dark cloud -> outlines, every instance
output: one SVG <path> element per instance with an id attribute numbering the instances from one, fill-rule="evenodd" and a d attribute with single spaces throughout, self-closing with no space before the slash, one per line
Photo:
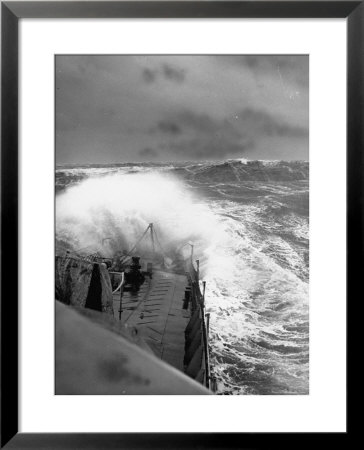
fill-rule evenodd
<path id="1" fill-rule="evenodd" d="M 176 115 L 176 120 L 183 129 L 187 129 L 197 134 L 211 136 L 211 135 L 218 136 L 226 135 L 232 138 L 240 138 L 242 135 L 240 131 L 227 119 L 219 120 L 214 118 L 207 114 L 201 114 L 185 110 Z"/>
<path id="2" fill-rule="evenodd" d="M 247 55 L 240 58 L 239 57 L 239 62 L 244 65 L 245 65 L 251 69 L 255 69 L 259 67 L 260 62 L 258 57 L 254 55 Z"/>
<path id="3" fill-rule="evenodd" d="M 244 153 L 245 150 L 253 148 L 253 142 L 248 140 L 243 131 L 238 130 L 227 119 L 221 120 L 215 119 L 207 114 L 199 114 L 192 111 L 185 110 L 175 115 L 174 121 L 168 123 L 176 123 L 183 131 L 178 138 L 170 142 L 161 144 L 163 149 L 172 152 L 181 157 L 182 155 L 188 159 L 195 159 L 222 158 L 226 156 L 231 156 Z"/>
<path id="4" fill-rule="evenodd" d="M 178 120 L 182 123 L 187 127 L 197 130 L 201 132 L 207 132 L 207 133 L 216 131 L 219 126 L 218 122 L 211 117 L 207 114 L 200 114 L 190 111 L 186 110 L 178 114 Z"/>
<path id="5" fill-rule="evenodd" d="M 165 79 L 165 80 L 174 82 L 179 84 L 184 82 L 186 75 L 186 70 L 171 66 L 168 64 L 164 64 L 158 69 L 153 70 L 148 68 L 144 68 L 142 72 L 142 76 L 145 82 L 149 84 L 149 83 L 153 83 L 159 78 Z"/>
<path id="6" fill-rule="evenodd" d="M 269 136 L 292 137 L 304 137 L 308 136 L 308 131 L 305 127 L 301 127 L 296 125 L 292 125 L 277 118 L 264 111 L 248 108 L 246 108 L 236 114 L 236 123 L 242 126 L 252 134 Z"/>
<path id="7" fill-rule="evenodd" d="M 164 133 L 175 135 L 181 134 L 182 130 L 181 129 L 175 122 L 167 121 L 162 121 L 158 123 L 157 128 L 160 131 Z"/>
<path id="8" fill-rule="evenodd" d="M 182 140 L 177 142 L 173 141 L 164 146 L 168 150 L 175 153 L 180 156 L 182 156 L 186 159 L 197 159 L 201 160 L 210 159 L 221 159 L 238 155 L 243 155 L 246 151 L 251 149 L 254 147 L 254 143 L 250 141 L 240 142 L 229 139 L 219 137 L 217 138 L 203 139 L 199 138 Z"/>
<path id="9" fill-rule="evenodd" d="M 250 108 L 245 108 L 233 114 L 230 116 L 220 120 L 212 118 L 209 114 L 199 114 L 192 111 L 185 110 L 175 115 L 172 120 L 160 122 L 159 127 L 160 131 L 185 130 L 202 135 L 221 137 L 226 136 L 226 138 L 235 139 L 239 140 L 243 137 L 255 138 L 262 135 L 269 136 L 292 137 L 304 137 L 308 135 L 308 131 L 305 127 L 291 124 L 262 110 Z"/>
<path id="10" fill-rule="evenodd" d="M 141 160 L 158 160 L 185 159 L 185 154 L 190 158 L 217 158 L 246 152 L 248 157 L 268 159 L 272 156 L 276 160 L 281 156 L 308 159 L 308 55 L 247 55 L 212 56 L 190 55 L 128 56 L 73 55 L 56 57 L 56 129 L 57 163 L 92 163 Z M 120 141 L 124 145 L 120 151 Z"/>
<path id="11" fill-rule="evenodd" d="M 198 114 L 192 111 L 185 110 L 172 116 L 172 120 L 160 122 L 155 129 L 177 136 L 173 141 L 161 143 L 161 149 L 176 153 L 178 155 L 184 155 L 188 158 L 204 159 L 213 158 L 221 159 L 241 155 L 248 150 L 252 150 L 262 138 L 308 138 L 308 132 L 306 128 L 290 124 L 261 110 L 246 108 L 228 117 L 221 119 L 216 119 L 207 114 Z M 171 132 L 179 130 L 180 132 Z"/>
<path id="12" fill-rule="evenodd" d="M 146 147 L 138 152 L 139 156 L 143 157 L 144 158 L 152 158 L 152 159 L 157 157 L 159 153 L 154 149 L 152 148 Z"/>
<path id="13" fill-rule="evenodd" d="M 185 79 L 185 71 L 182 69 L 176 68 L 166 64 L 164 64 L 163 67 L 163 73 L 165 78 L 171 81 L 177 82 L 178 83 L 182 83 Z"/>
<path id="14" fill-rule="evenodd" d="M 153 83 L 155 80 L 157 75 L 156 71 L 150 70 L 152 69 L 144 68 L 142 74 L 143 78 L 146 83 Z"/>

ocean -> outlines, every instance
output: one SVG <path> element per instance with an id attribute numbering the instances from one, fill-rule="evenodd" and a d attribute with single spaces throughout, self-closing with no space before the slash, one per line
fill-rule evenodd
<path id="1" fill-rule="evenodd" d="M 148 163 L 65 166 L 56 168 L 56 252 L 70 250 L 86 254 L 98 251 L 105 256 L 112 256 L 116 250 L 130 249 L 152 221 L 154 225 L 164 256 L 171 258 L 179 253 L 188 258 L 193 244 L 194 257 L 199 259 L 201 277 L 206 283 L 206 309 L 210 314 L 211 363 L 217 380 L 218 395 L 239 394 L 262 395 L 309 394 L 309 164 L 305 161 L 251 161 L 242 159 L 211 162 Z"/>

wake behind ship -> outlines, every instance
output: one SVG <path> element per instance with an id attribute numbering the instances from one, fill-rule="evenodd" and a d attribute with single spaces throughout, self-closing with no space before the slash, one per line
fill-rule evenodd
<path id="1" fill-rule="evenodd" d="M 201 293 L 199 275 L 199 261 L 193 262 L 193 246 L 188 260 L 176 257 L 174 261 L 165 256 L 152 222 L 129 252 L 117 250 L 113 258 L 107 258 L 97 253 L 83 256 L 69 251 L 56 257 L 56 394 L 207 394 L 215 390 L 215 381 L 210 368 L 208 338 L 209 314 L 205 314 L 205 283 Z M 143 257 L 137 256 L 138 245 L 150 238 L 151 251 Z"/>

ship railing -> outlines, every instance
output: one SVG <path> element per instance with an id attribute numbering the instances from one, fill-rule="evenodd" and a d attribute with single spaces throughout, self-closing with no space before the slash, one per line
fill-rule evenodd
<path id="1" fill-rule="evenodd" d="M 116 289 L 113 290 L 112 294 L 117 294 L 117 293 L 120 289 L 119 306 L 119 311 L 118 309 L 119 316 L 119 320 L 121 320 L 122 311 L 122 302 L 124 290 L 125 280 L 125 272 L 109 272 L 110 276 L 114 276 L 117 275 L 121 277 L 120 283 L 119 284 Z"/>
<path id="2" fill-rule="evenodd" d="M 113 261 L 110 259 L 112 258 L 108 258 L 100 256 L 95 254 L 85 255 L 80 255 L 74 252 L 68 252 L 64 255 L 56 255 L 56 258 L 61 258 L 65 260 L 71 260 L 76 262 L 91 263 L 95 263 L 99 264 Z"/>
<path id="3" fill-rule="evenodd" d="M 117 291 L 121 290 L 125 283 L 125 277 L 124 272 L 109 272 L 109 274 L 115 275 L 119 275 L 121 276 L 121 280 L 119 284 L 115 290 L 111 293 L 116 294 L 117 292 Z"/>
<path id="4" fill-rule="evenodd" d="M 196 260 L 196 267 L 194 264 L 191 256 L 187 263 L 187 273 L 190 280 L 191 288 L 191 309 L 193 313 L 197 310 L 199 310 L 198 317 L 199 315 L 201 329 L 203 348 L 202 360 L 204 365 L 204 371 L 203 384 L 208 388 L 214 391 L 215 390 L 216 382 L 215 378 L 211 374 L 211 370 L 209 348 L 209 328 L 210 314 L 205 312 L 205 296 L 206 282 L 203 282 L 203 292 L 201 292 L 200 283 L 200 273 L 199 260 Z"/>

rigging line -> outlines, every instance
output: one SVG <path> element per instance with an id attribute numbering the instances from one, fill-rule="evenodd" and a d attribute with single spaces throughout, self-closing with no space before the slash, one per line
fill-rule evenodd
<path id="1" fill-rule="evenodd" d="M 166 255 L 160 242 L 155 230 L 154 231 L 154 235 L 157 242 L 159 246 L 164 257 L 166 256 Z"/>
<path id="2" fill-rule="evenodd" d="M 124 272 L 120 272 L 122 273 L 120 285 L 119 283 L 118 287 L 111 293 L 113 294 L 117 293 L 118 290 L 122 288 L 121 287 L 124 285 L 125 275 L 124 277 Z"/>
<path id="3" fill-rule="evenodd" d="M 129 256 L 136 248 L 146 235 L 150 227 L 149 224 L 146 230 L 145 230 L 143 234 L 133 247 L 128 253 Z"/>
<path id="4" fill-rule="evenodd" d="M 92 247 L 93 246 L 92 244 L 84 247 L 82 247 L 73 251 L 74 253 L 78 253 L 79 251 L 87 249 Z"/>
<path id="5" fill-rule="evenodd" d="M 136 248 L 138 245 L 140 243 L 147 233 L 150 227 L 150 225 L 149 224 L 146 230 L 145 230 L 143 234 L 132 248 L 127 254 L 122 256 L 121 262 L 124 262 L 131 254 Z"/>

